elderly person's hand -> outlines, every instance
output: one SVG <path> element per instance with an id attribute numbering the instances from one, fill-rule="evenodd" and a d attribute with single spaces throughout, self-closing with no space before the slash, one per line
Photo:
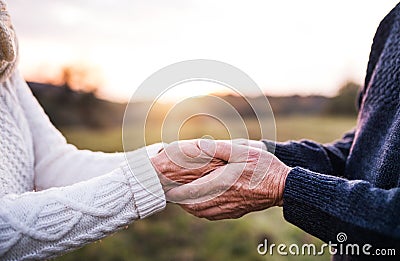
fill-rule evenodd
<path id="1" fill-rule="evenodd" d="M 208 175 L 201 178 L 191 183 L 170 190 L 167 194 L 167 199 L 181 204 L 182 208 L 195 216 L 202 217 L 212 220 L 216 220 L 230 218 L 238 218 L 247 213 L 264 209 L 274 206 L 281 206 L 283 202 L 283 194 L 286 178 L 291 169 L 280 161 L 273 155 L 264 150 L 250 146 L 239 145 L 225 141 L 216 141 L 215 147 L 211 146 L 207 143 L 200 142 L 200 148 L 206 154 L 227 162 L 228 164 L 217 169 Z"/>
<path id="2" fill-rule="evenodd" d="M 209 173 L 226 164 L 227 162 L 222 159 L 215 158 L 199 149 L 199 144 L 200 140 L 187 140 L 181 141 L 174 142 L 168 145 L 159 153 L 150 159 L 152 163 L 159 175 L 160 180 L 165 192 L 177 186 L 191 182 Z M 212 148 L 215 143 L 211 140 L 201 140 L 202 144 L 208 144 Z"/>

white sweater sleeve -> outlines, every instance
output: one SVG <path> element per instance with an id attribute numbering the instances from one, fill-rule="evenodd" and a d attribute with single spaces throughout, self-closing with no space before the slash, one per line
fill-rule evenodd
<path id="1" fill-rule="evenodd" d="M 22 79 L 15 73 L 10 81 L 17 89 L 19 100 L 25 112 L 33 139 L 36 187 L 43 191 L 35 192 L 29 192 L 18 195 L 10 194 L 0 198 L 0 260 L 40 259 L 50 258 L 80 247 L 90 242 L 100 239 L 137 219 L 146 217 L 164 208 L 165 204 L 165 197 L 156 172 L 149 159 L 150 150 L 158 150 L 162 145 L 149 146 L 126 154 L 130 164 L 128 164 L 124 154 L 108 154 L 77 150 L 74 146 L 68 145 L 63 137 L 53 126 Z"/>
<path id="2" fill-rule="evenodd" d="M 44 259 L 60 255 L 106 236 L 127 225 L 136 219 L 145 217 L 165 206 L 165 200 L 159 182 L 154 178 L 153 167 L 141 158 L 142 153 L 138 152 L 131 154 L 136 159 L 131 161 L 130 167 L 135 170 L 133 175 L 127 166 L 123 166 L 105 175 L 82 182 L 70 186 L 50 189 L 39 192 L 30 192 L 19 195 L 8 195 L 0 198 L 0 260 Z"/>
<path id="3" fill-rule="evenodd" d="M 112 153 L 94 152 L 86 150 L 79 150 L 74 146 L 67 143 L 63 135 L 54 127 L 22 77 L 19 72 L 15 72 L 11 78 L 12 83 L 17 89 L 18 98 L 26 116 L 32 136 L 35 161 L 35 186 L 36 190 L 42 190 L 54 187 L 60 187 L 69 185 L 105 174 L 114 169 L 124 161 L 125 157 L 124 153 Z"/>
<path id="4" fill-rule="evenodd" d="M 160 182 L 147 154 L 147 147 L 126 154 L 130 164 L 127 164 L 123 153 L 109 154 L 99 152 L 81 151 L 68 144 L 63 136 L 51 123 L 19 73 L 14 71 L 17 55 L 17 44 L 11 22 L 3 0 L 0 1 L 0 83 L 8 79 L 17 92 L 17 98 L 22 107 L 29 126 L 33 142 L 35 184 L 36 192 L 28 192 L 21 194 L 10 194 L 0 197 L 0 260 L 46 259 L 57 256 L 104 237 L 129 224 L 134 220 L 146 217 L 165 207 L 165 197 Z M 0 167 L 0 177 L 7 176 L 5 170 Z"/>

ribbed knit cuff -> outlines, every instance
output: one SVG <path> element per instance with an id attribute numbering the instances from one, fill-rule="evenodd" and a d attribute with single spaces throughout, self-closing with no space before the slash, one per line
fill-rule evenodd
<path id="1" fill-rule="evenodd" d="M 154 151 L 158 151 L 162 148 L 162 144 L 157 144 L 147 147 L 135 151 L 126 153 L 127 162 L 121 166 L 124 173 L 131 186 L 131 188 L 139 216 L 141 219 L 146 217 L 165 208 L 166 202 L 164 192 L 156 172 L 149 159 L 152 155 Z"/>
<path id="2" fill-rule="evenodd" d="M 294 167 L 288 175 L 286 180 L 283 201 L 283 208 L 284 218 L 289 222 L 301 228 L 309 233 L 326 241 L 333 240 L 340 229 L 334 225 L 338 222 L 333 222 L 333 218 L 330 214 L 329 208 L 336 204 L 335 199 L 338 198 L 337 193 L 337 186 L 345 181 L 337 177 L 320 174 L 298 167 Z"/>
<path id="3" fill-rule="evenodd" d="M 290 142 L 278 142 L 267 140 L 262 140 L 262 142 L 266 145 L 267 149 L 267 151 L 273 154 L 279 159 L 287 165 L 291 167 L 300 166 L 298 165 L 303 166 L 305 162 L 308 162 L 309 158 L 308 159 L 308 154 L 303 152 L 302 148 Z"/>
<path id="4" fill-rule="evenodd" d="M 294 144 L 290 142 L 278 142 L 267 140 L 262 140 L 266 146 L 267 147 L 267 151 L 273 154 L 279 159 L 287 165 L 294 167 L 300 165 L 305 162 L 309 161 L 308 155 L 302 151 L 302 148 L 297 146 Z"/>

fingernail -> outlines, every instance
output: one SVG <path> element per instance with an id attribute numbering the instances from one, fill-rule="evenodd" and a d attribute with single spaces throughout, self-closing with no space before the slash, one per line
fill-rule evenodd
<path id="1" fill-rule="evenodd" d="M 199 146 L 201 150 L 206 151 L 208 151 L 210 148 L 210 143 L 211 141 L 207 139 L 201 139 L 199 142 Z"/>

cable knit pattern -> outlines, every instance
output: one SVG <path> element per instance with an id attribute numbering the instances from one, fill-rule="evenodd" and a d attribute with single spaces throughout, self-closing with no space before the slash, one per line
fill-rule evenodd
<path id="1" fill-rule="evenodd" d="M 32 192 L 19 195 L 8 195 L 0 199 L 0 256 L 4 254 L 6 259 L 37 258 L 47 258 L 62 250 L 77 246 L 105 236 L 107 233 L 127 224 L 132 220 L 138 217 L 138 213 L 134 208 L 128 182 L 120 171 L 116 171 L 108 175 L 89 181 L 80 183 L 74 186 L 49 190 L 41 192 Z M 89 225 L 95 222 L 103 223 L 102 225 L 79 231 L 80 226 L 76 226 L 78 222 L 83 222 Z M 23 236 L 26 244 L 16 244 Z M 31 248 L 36 245 L 35 249 Z"/>
<path id="2" fill-rule="evenodd" d="M 67 143 L 62 134 L 53 126 L 20 74 L 13 70 L 16 63 L 17 47 L 11 23 L 3 1 L 0 0 L 0 260 L 46 259 L 57 256 L 104 237 L 131 223 L 133 220 L 149 216 L 165 207 L 165 197 L 159 180 L 149 158 L 161 148 L 161 144 L 157 144 L 128 153 L 115 153 L 111 154 L 81 150 Z"/>
<path id="3" fill-rule="evenodd" d="M 10 79 L 0 85 L 0 157 L 0 259 L 11 260 L 50 258 L 72 250 L 90 242 L 100 239 L 139 218 L 143 218 L 165 207 L 165 200 L 161 185 L 148 157 L 160 149 L 161 145 L 157 144 L 132 152 L 126 153 L 127 162 L 123 153 L 110 154 L 78 150 L 73 146 L 67 144 L 64 137 L 54 128 L 18 72 L 15 72 Z"/>

